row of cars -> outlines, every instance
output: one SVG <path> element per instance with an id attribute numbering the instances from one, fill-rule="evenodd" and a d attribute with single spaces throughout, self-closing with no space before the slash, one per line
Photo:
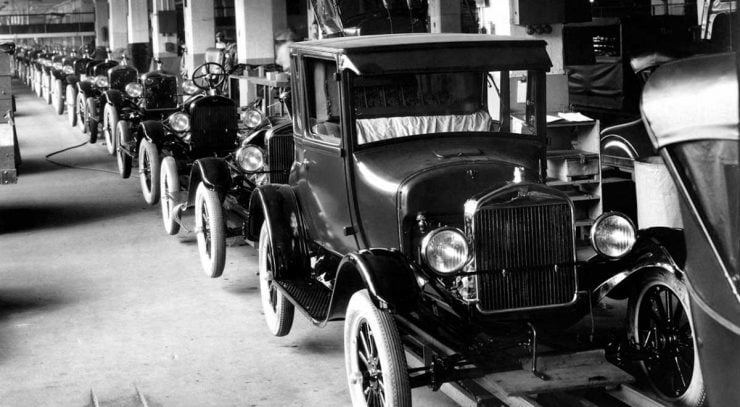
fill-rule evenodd
<path id="1" fill-rule="evenodd" d="M 266 137 L 267 130 L 272 128 L 273 122 L 253 107 L 239 110 L 234 101 L 219 94 L 227 75 L 223 67 L 217 63 L 209 62 L 198 67 L 189 80 L 182 81 L 176 76 L 162 71 L 159 62 L 154 70 L 141 74 L 127 62 L 125 55 L 115 61 L 109 51 L 107 59 L 102 60 L 37 50 L 21 50 L 16 56 L 19 76 L 62 115 L 66 111 L 71 125 L 87 135 L 90 143 L 96 143 L 100 135 L 109 154 L 115 157 L 121 178 L 129 178 L 136 161 L 143 198 L 150 205 L 161 204 L 164 228 L 168 234 L 177 234 L 182 224 L 189 231 L 195 230 L 204 271 L 211 277 L 219 277 L 224 269 L 226 238 L 242 234 L 244 220 L 227 223 L 221 202 L 225 200 L 230 214 L 236 216 L 246 213 L 246 204 L 238 203 L 258 185 L 280 177 L 285 170 L 273 164 L 271 173 L 266 171 L 265 149 L 274 149 L 278 155 L 293 146 L 284 144 L 288 137 L 278 140 L 275 132 Z M 194 225 L 187 224 L 185 215 L 194 215 Z"/>
<path id="2" fill-rule="evenodd" d="M 129 176 L 133 158 L 138 158 L 143 195 L 150 205 L 160 201 L 165 229 L 170 235 L 190 226 L 183 216 L 191 212 L 205 274 L 216 278 L 223 270 L 225 238 L 236 234 L 257 245 L 262 306 L 269 332 L 280 337 L 290 333 L 296 309 L 318 327 L 343 319 L 347 381 L 354 406 L 410 406 L 411 388 L 484 377 L 507 367 L 495 364 L 502 352 L 522 346 L 532 352 L 532 374 L 547 381 L 547 374 L 537 370 L 537 335 L 562 334 L 606 298 L 628 300 L 624 342 L 611 360 L 638 375 L 668 404 L 684 406 L 702 406 L 706 399 L 697 350 L 684 271 L 686 256 L 683 232 L 666 228 L 636 229 L 628 217 L 615 212 L 605 213 L 593 222 L 588 252 L 575 234 L 573 202 L 565 194 L 546 185 L 545 73 L 552 67 L 543 41 L 481 35 L 405 34 L 331 39 L 293 44 L 291 116 L 275 122 L 253 108 L 242 110 L 217 92 L 226 75 L 218 64 L 205 63 L 178 89 L 172 76 L 157 70 L 140 76 L 124 64 L 87 69 L 76 85 L 80 94 L 87 85 L 101 93 L 96 100 L 86 102 L 82 119 L 88 132 L 102 120 L 107 142 L 117 156 L 122 177 Z M 512 116 L 508 83 L 512 71 L 527 72 L 527 115 Z M 29 57 L 30 76 L 43 77 L 44 63 Z M 421 355 L 422 367 L 410 369 L 403 351 Z M 577 387 L 601 386 L 606 378 L 592 377 Z"/>

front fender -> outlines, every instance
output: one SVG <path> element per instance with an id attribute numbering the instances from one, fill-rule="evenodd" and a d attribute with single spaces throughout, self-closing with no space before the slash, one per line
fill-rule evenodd
<path id="1" fill-rule="evenodd" d="M 54 79 L 58 79 L 64 81 L 66 80 L 66 75 L 63 71 L 59 71 L 55 70 L 56 71 L 52 71 L 52 77 L 53 75 Z"/>
<path id="2" fill-rule="evenodd" d="M 676 274 L 682 278 L 685 263 L 686 253 L 683 231 L 679 229 L 661 228 L 650 228 L 639 231 L 638 237 L 631 252 L 622 258 L 613 260 L 597 256 L 591 259 L 580 267 L 581 287 L 588 287 L 591 292 L 592 301 L 598 302 L 607 297 L 622 299 L 627 297 L 632 286 L 639 281 L 640 277 L 651 270 L 660 269 Z"/>
<path id="3" fill-rule="evenodd" d="M 159 121 L 151 120 L 146 120 L 140 124 L 141 133 L 143 137 L 155 144 L 159 145 L 163 139 L 165 134 L 164 127 Z"/>
<path id="4" fill-rule="evenodd" d="M 92 96 L 93 91 L 94 91 L 92 83 L 80 81 L 78 82 L 77 83 L 78 91 L 84 94 L 86 98 Z"/>
<path id="5" fill-rule="evenodd" d="M 247 239 L 257 242 L 263 222 L 267 227 L 272 244 L 274 261 L 274 277 L 280 279 L 306 277 L 306 273 L 309 269 L 307 252 L 304 235 L 303 220 L 297 199 L 292 189 L 287 185 L 270 184 L 258 187 L 251 195 L 247 231 Z"/>
<path id="6" fill-rule="evenodd" d="M 328 320 L 343 319 L 349 300 L 354 293 L 363 289 L 367 289 L 376 306 L 393 312 L 403 312 L 412 309 L 420 297 L 419 287 L 417 283 L 413 269 L 406 258 L 398 251 L 383 249 L 371 249 L 348 254 L 341 261 L 338 268 L 328 315 Z"/>
<path id="7" fill-rule="evenodd" d="M 122 93 L 118 90 L 113 89 L 105 91 L 104 95 L 106 102 L 113 105 L 116 109 L 116 111 L 120 112 L 123 98 Z"/>
<path id="8" fill-rule="evenodd" d="M 208 189 L 216 191 L 222 199 L 226 191 L 228 191 L 231 185 L 231 181 L 230 172 L 227 164 L 223 159 L 212 157 L 197 159 L 193 164 L 190 176 L 188 192 L 188 205 L 195 203 L 195 196 L 198 184 L 202 182 Z"/>

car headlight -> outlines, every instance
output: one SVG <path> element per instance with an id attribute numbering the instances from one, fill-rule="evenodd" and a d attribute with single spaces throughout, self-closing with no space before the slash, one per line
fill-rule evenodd
<path id="1" fill-rule="evenodd" d="M 261 112 L 253 108 L 249 108 L 244 111 L 240 113 L 240 118 L 243 124 L 248 128 L 253 129 L 257 127 L 264 121 L 264 117 Z"/>
<path id="2" fill-rule="evenodd" d="M 184 93 L 188 95 L 192 95 L 199 92 L 200 89 L 195 85 L 193 81 L 189 80 L 187 80 L 182 83 L 182 88 Z"/>
<path id="3" fill-rule="evenodd" d="M 190 118 L 187 114 L 180 112 L 172 114 L 169 118 L 169 123 L 171 128 L 177 132 L 184 132 L 190 130 Z"/>
<path id="4" fill-rule="evenodd" d="M 63 66 L 61 62 L 56 62 L 52 65 L 54 69 L 58 70 L 62 70 L 63 68 Z"/>
<path id="5" fill-rule="evenodd" d="M 247 172 L 255 172 L 264 168 L 264 153 L 262 149 L 253 145 L 247 145 L 238 149 L 236 153 L 236 161 L 240 168 Z"/>
<path id="6" fill-rule="evenodd" d="M 100 75 L 96 77 L 94 82 L 96 86 L 100 88 L 104 88 L 109 86 L 108 78 L 102 75 Z"/>
<path id="7" fill-rule="evenodd" d="M 68 65 L 63 67 L 63 72 L 68 75 L 70 75 L 74 74 L 74 68 L 71 66 Z"/>
<path id="8" fill-rule="evenodd" d="M 636 240 L 636 230 L 634 224 L 629 218 L 622 214 L 617 212 L 609 212 L 603 214 L 596 219 L 590 230 L 590 237 L 591 243 L 596 252 L 607 257 L 614 258 L 620 258 L 630 252 L 634 245 Z"/>
<path id="9" fill-rule="evenodd" d="M 134 82 L 130 83 L 128 83 L 125 87 L 125 92 L 131 97 L 135 97 L 133 98 L 139 97 L 141 96 L 143 92 L 143 88 L 141 84 Z"/>
<path id="10" fill-rule="evenodd" d="M 458 229 L 447 227 L 442 227 L 429 232 L 423 239 L 421 245 L 421 252 L 424 262 L 434 271 L 441 274 L 448 274 L 456 272 L 463 268 L 469 259 L 469 249 L 467 240 L 464 234 Z"/>

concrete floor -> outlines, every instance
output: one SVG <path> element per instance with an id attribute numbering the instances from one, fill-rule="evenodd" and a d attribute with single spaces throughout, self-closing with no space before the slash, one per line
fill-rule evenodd
<path id="1" fill-rule="evenodd" d="M 137 387 L 151 406 L 348 406 L 340 322 L 323 329 L 314 328 L 299 314 L 290 335 L 281 339 L 268 335 L 260 307 L 255 250 L 247 246 L 228 247 L 226 271 L 221 279 L 210 280 L 201 273 L 193 235 L 166 236 L 162 226 L 159 207 L 147 207 L 140 193 L 138 178 L 123 180 L 113 173 L 59 167 L 46 161 L 44 155 L 86 141 L 85 137 L 17 81 L 17 127 L 23 159 L 18 185 L 0 186 L 0 406 L 92 406 L 90 391 L 96 394 L 102 406 L 135 406 Z M 115 162 L 100 144 L 83 146 L 52 157 L 62 163 L 115 172 Z M 446 406 L 452 403 L 442 394 L 420 389 L 414 391 L 415 406 Z"/>

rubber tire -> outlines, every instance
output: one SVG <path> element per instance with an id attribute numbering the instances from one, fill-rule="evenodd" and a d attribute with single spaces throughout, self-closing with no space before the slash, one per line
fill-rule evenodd
<path id="1" fill-rule="evenodd" d="M 61 79 L 55 79 L 52 89 L 53 91 L 52 93 L 53 105 L 57 114 L 61 116 L 64 112 L 64 95 L 63 97 L 64 90 L 64 86 Z"/>
<path id="2" fill-rule="evenodd" d="M 363 393 L 361 374 L 359 370 L 359 359 L 357 355 L 359 347 L 357 336 L 361 323 L 366 322 L 372 334 L 377 350 L 377 354 L 380 364 L 384 386 L 385 406 L 390 407 L 410 407 L 412 403 L 411 391 L 404 350 L 399 333 L 392 315 L 388 312 L 377 308 L 371 299 L 367 290 L 363 289 L 353 294 L 347 307 L 344 330 L 345 368 L 351 398 L 353 406 L 367 406 Z"/>
<path id="3" fill-rule="evenodd" d="M 51 90 L 52 82 L 53 78 L 51 74 L 45 76 L 46 90 L 45 88 L 44 98 L 45 102 L 49 105 L 53 104 L 52 103 L 52 94 Z"/>
<path id="4" fill-rule="evenodd" d="M 117 122 L 114 135 L 116 142 L 116 158 L 119 175 L 124 179 L 130 178 L 133 160 L 132 156 L 125 153 L 121 147 L 122 143 L 121 140 L 125 139 L 129 139 L 128 135 L 130 131 L 130 127 L 128 121 L 124 120 L 121 120 Z M 158 179 L 157 182 L 161 182 Z"/>
<path id="5" fill-rule="evenodd" d="M 91 145 L 97 142 L 98 136 L 98 122 L 95 118 L 97 110 L 97 100 L 92 97 L 86 98 L 87 114 L 86 127 L 89 134 L 89 141 Z"/>
<path id="6" fill-rule="evenodd" d="M 674 274 L 664 270 L 659 269 L 644 276 L 630 295 L 628 302 L 627 317 L 627 335 L 630 342 L 635 343 L 639 340 L 637 336 L 637 322 L 639 317 L 637 313 L 646 292 L 652 287 L 659 285 L 669 289 L 679 299 L 688 319 L 694 340 L 694 364 L 691 382 L 684 394 L 679 397 L 674 397 L 663 394 L 654 384 L 647 374 L 647 370 L 643 362 L 639 362 L 640 367 L 649 385 L 667 406 L 680 407 L 700 407 L 706 405 L 706 396 L 697 347 L 695 332 L 691 316 L 688 290 L 684 282 L 678 279 Z"/>
<path id="7" fill-rule="evenodd" d="M 77 123 L 77 92 L 74 86 L 70 85 L 67 85 L 66 90 L 66 95 L 65 102 L 67 111 L 68 121 L 71 126 L 75 127 Z"/>
<path id="8" fill-rule="evenodd" d="M 118 113 L 116 107 L 110 103 L 106 103 L 103 114 L 103 134 L 107 150 L 110 155 L 115 155 L 117 150 L 117 140 L 115 136 L 115 131 L 118 120 Z"/>
<path id="9" fill-rule="evenodd" d="M 139 173 L 141 188 L 144 199 L 148 205 L 154 205 L 158 203 L 160 198 L 160 170 L 161 162 L 157 146 L 152 143 L 147 139 L 143 139 L 140 144 L 138 157 Z M 149 177 L 147 180 L 147 167 L 149 172 Z M 149 185 L 146 184 L 148 180 Z"/>
<path id="10" fill-rule="evenodd" d="M 42 98 L 42 77 L 43 77 L 42 73 L 37 71 L 34 80 L 34 89 L 37 96 L 37 97 Z"/>
<path id="11" fill-rule="evenodd" d="M 260 286 L 260 293 L 263 312 L 268 329 L 272 335 L 280 337 L 288 334 L 291 330 L 294 319 L 294 305 L 279 290 L 275 290 L 274 304 L 271 295 L 272 276 L 268 268 L 268 260 L 271 264 L 275 264 L 272 258 L 273 252 L 271 249 L 271 241 L 267 227 L 264 222 L 260 231 L 258 246 L 258 267 Z"/>
<path id="12" fill-rule="evenodd" d="M 76 99 L 76 103 L 77 107 L 76 109 L 78 117 L 77 123 L 79 126 L 83 134 L 87 134 L 87 127 L 86 123 L 87 119 L 87 110 L 86 99 L 84 93 L 78 92 Z"/>
<path id="13" fill-rule="evenodd" d="M 223 214 L 223 209 L 220 201 L 217 192 L 209 189 L 201 182 L 196 189 L 195 204 L 195 228 L 199 254 L 203 271 L 209 278 L 216 278 L 222 275 L 225 264 L 225 245 L 226 241 L 225 228 L 225 220 Z M 204 231 L 203 216 L 204 212 L 208 218 L 208 228 L 210 236 L 210 242 L 207 242 Z M 210 255 L 207 248 L 207 243 L 210 243 Z"/>
<path id="14" fill-rule="evenodd" d="M 172 197 L 176 196 L 180 191 L 180 187 L 179 178 L 176 161 L 173 157 L 167 156 L 161 161 L 160 178 L 160 189 L 161 193 L 160 202 L 162 214 L 162 218 L 165 230 L 170 235 L 175 235 L 179 232 L 180 224 L 174 220 L 174 216 L 173 212 L 175 205 L 175 201 Z"/>

